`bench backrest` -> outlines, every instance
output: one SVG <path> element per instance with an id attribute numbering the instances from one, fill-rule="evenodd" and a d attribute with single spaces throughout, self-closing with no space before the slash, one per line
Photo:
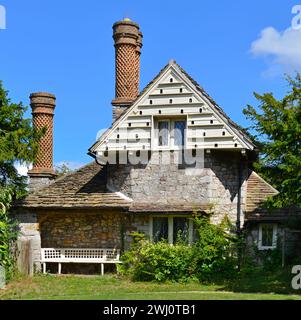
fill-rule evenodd
<path id="1" fill-rule="evenodd" d="M 85 260 L 94 261 L 119 261 L 120 255 L 120 249 L 109 249 L 97 248 L 93 249 L 89 248 L 85 249 L 63 248 L 41 248 L 41 257 L 42 261 L 50 262 L 61 261 L 63 262 L 64 260 L 69 261 L 75 261 L 73 262 Z"/>

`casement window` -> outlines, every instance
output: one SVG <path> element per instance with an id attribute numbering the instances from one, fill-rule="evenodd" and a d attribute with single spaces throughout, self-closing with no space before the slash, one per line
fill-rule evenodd
<path id="1" fill-rule="evenodd" d="M 175 216 L 155 216 L 150 218 L 150 237 L 152 241 L 157 242 L 165 239 L 168 243 L 173 244 L 180 240 L 186 241 L 191 244 L 193 240 L 193 220 L 187 217 Z"/>
<path id="2" fill-rule="evenodd" d="M 157 142 L 157 146 L 162 149 L 170 147 L 175 148 L 180 148 L 184 146 L 185 144 L 185 137 L 186 121 L 181 119 L 175 120 L 166 119 L 162 120 L 158 120 L 157 123 L 156 138 Z"/>
<path id="3" fill-rule="evenodd" d="M 259 233 L 258 246 L 259 250 L 275 249 L 277 246 L 277 224 L 265 223 L 263 223 L 259 225 Z"/>

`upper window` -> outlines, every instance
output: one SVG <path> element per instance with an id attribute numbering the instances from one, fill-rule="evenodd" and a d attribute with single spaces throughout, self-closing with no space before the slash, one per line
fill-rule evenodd
<path id="1" fill-rule="evenodd" d="M 158 145 L 161 146 L 168 146 L 169 144 L 169 131 L 170 131 L 169 127 L 170 125 L 169 121 L 158 121 Z"/>
<path id="2" fill-rule="evenodd" d="M 184 146 L 185 144 L 185 137 L 186 121 L 184 120 L 158 120 L 157 125 L 157 135 L 158 147 L 174 147 L 179 148 Z"/>
<path id="3" fill-rule="evenodd" d="M 260 224 L 259 227 L 259 239 L 258 248 L 261 250 L 269 249 L 273 249 L 276 248 L 277 244 L 277 225 L 275 224 L 270 224 L 266 223 L 264 224 Z"/>

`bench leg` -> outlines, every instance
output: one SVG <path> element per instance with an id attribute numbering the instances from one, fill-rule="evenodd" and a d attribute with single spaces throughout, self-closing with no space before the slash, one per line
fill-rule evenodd
<path id="1" fill-rule="evenodd" d="M 43 274 L 46 274 L 46 263 L 44 261 L 43 266 Z"/>
<path id="2" fill-rule="evenodd" d="M 104 264 L 102 262 L 101 267 L 101 274 L 103 277 L 104 273 Z"/>
<path id="3" fill-rule="evenodd" d="M 61 263 L 58 263 L 58 274 L 61 274 Z"/>

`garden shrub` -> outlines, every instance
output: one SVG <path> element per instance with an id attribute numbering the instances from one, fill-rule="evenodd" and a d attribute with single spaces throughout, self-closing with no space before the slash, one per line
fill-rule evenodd
<path id="1" fill-rule="evenodd" d="M 195 218 L 195 223 L 198 233 L 198 240 L 192 245 L 185 244 L 184 242 L 180 241 L 173 245 L 168 244 L 165 240 L 155 243 L 145 239 L 141 234 L 137 233 L 132 234 L 134 240 L 130 250 L 124 253 L 121 258 L 123 264 L 118 267 L 121 273 L 130 276 L 133 280 L 152 281 L 152 280 L 161 281 L 171 280 L 172 281 L 185 281 L 189 279 L 196 278 L 202 281 L 207 281 L 217 277 L 221 272 L 223 277 L 233 276 L 237 262 L 233 244 L 235 238 L 225 231 L 224 227 L 212 225 L 207 217 Z"/>
<path id="2" fill-rule="evenodd" d="M 5 268 L 6 278 L 9 281 L 12 277 L 14 272 L 15 262 L 12 246 L 17 236 L 16 227 L 16 223 L 11 220 L 8 214 L 8 210 L 10 206 L 12 199 L 12 194 L 9 189 L 0 188 L 0 264 Z"/>
<path id="3" fill-rule="evenodd" d="M 188 271 L 192 257 L 192 251 L 191 247 L 182 244 L 170 245 L 164 241 L 153 243 L 151 241 L 141 238 L 137 241 L 134 241 L 131 250 L 123 254 L 121 258 L 123 264 L 118 266 L 121 273 L 128 275 L 134 280 L 145 281 L 150 281 L 154 280 L 159 281 L 164 281 L 168 280 L 175 281 L 186 280 L 190 277 Z M 137 233 L 135 233 L 134 238 L 137 237 Z"/>
<path id="4" fill-rule="evenodd" d="M 210 224 L 209 217 L 200 217 L 195 219 L 195 223 L 197 227 L 198 236 L 198 240 L 192 247 L 193 252 L 192 267 L 195 276 L 201 281 L 209 281 L 221 277 L 226 278 L 231 277 L 237 273 L 237 248 L 236 244 L 237 240 L 235 236 L 227 232 L 224 221 L 219 225 Z"/>

